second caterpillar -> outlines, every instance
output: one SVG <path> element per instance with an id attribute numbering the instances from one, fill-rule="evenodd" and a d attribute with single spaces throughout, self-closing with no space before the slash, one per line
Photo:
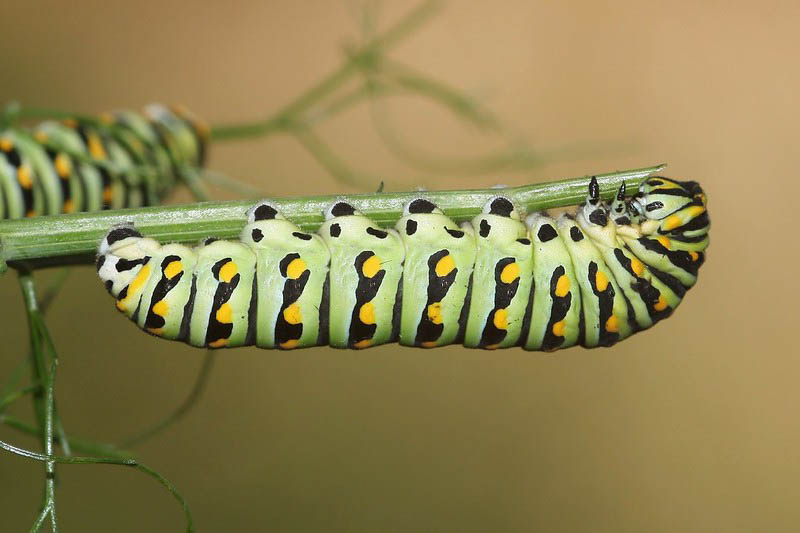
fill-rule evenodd
<path id="1" fill-rule="evenodd" d="M 626 199 L 624 184 L 611 206 L 602 205 L 596 179 L 590 180 L 587 200 L 574 215 L 565 214 L 555 219 L 537 212 L 522 220 L 511 201 L 501 195 L 491 199 L 473 220 L 458 226 L 423 196 L 408 203 L 394 229 L 383 229 L 343 200 L 329 207 L 317 234 L 303 232 L 265 201 L 248 210 L 248 222 L 238 242 L 210 239 L 194 250 L 179 244 L 161 245 L 128 225 L 112 229 L 101 244 L 96 268 L 119 309 L 148 333 L 197 346 L 215 348 L 254 345 L 264 348 L 289 349 L 322 345 L 359 349 L 391 342 L 427 348 L 457 343 L 469 347 L 492 349 L 520 346 L 528 350 L 550 351 L 579 344 L 586 347 L 609 346 L 669 316 L 695 281 L 708 243 L 709 222 L 704 193 L 698 184 L 651 176 L 632 199 Z"/>

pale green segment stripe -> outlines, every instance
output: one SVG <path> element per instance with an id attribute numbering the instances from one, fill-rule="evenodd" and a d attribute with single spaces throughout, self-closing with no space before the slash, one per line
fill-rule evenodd
<path id="1" fill-rule="evenodd" d="M 140 231 L 160 241 L 196 242 L 206 237 L 233 238 L 240 233 L 245 223 L 245 213 L 253 201 L 204 203 L 180 206 L 147 208 L 94 213 L 82 213 L 25 220 L 8 220 L 0 222 L 0 261 L 28 260 L 40 265 L 85 262 L 94 256 L 98 244 L 110 227 L 116 224 L 134 222 Z M 466 221 L 477 215 L 488 200 L 500 193 L 514 202 L 516 206 L 531 211 L 578 204 L 585 199 L 588 177 L 503 189 L 484 189 L 425 192 L 424 197 L 433 202 L 456 222 Z M 419 191 L 348 196 L 348 200 L 365 215 L 383 227 L 389 227 L 401 217 L 403 204 L 420 196 Z M 276 199 L 273 205 L 305 231 L 316 230 L 323 221 L 323 210 L 342 196 L 325 196 Z M 662 169 L 663 165 L 597 175 L 602 197 L 611 199 L 623 180 L 632 194 L 646 177 Z"/>
<path id="2" fill-rule="evenodd" d="M 334 347 L 349 348 L 353 311 L 361 316 L 361 307 L 356 309 L 359 274 L 355 266 L 356 258 L 364 251 L 374 252 L 373 260 L 380 266 L 376 267 L 370 262 L 367 266 L 367 273 L 373 277 L 383 272 L 383 277 L 375 296 L 365 303 L 372 312 L 364 312 L 363 316 L 369 321 L 365 324 L 375 323 L 376 329 L 370 341 L 359 347 L 383 344 L 391 340 L 393 312 L 399 282 L 402 275 L 405 250 L 399 235 L 390 229 L 383 238 L 367 233 L 367 228 L 378 228 L 369 218 L 359 215 L 336 217 L 324 223 L 318 231 L 331 253 L 329 303 L 329 344 Z M 338 223 L 340 230 L 337 238 L 331 235 L 330 226 Z M 362 268 L 361 276 L 365 276 Z"/>
<path id="3" fill-rule="evenodd" d="M 445 229 L 457 230 L 456 224 L 446 216 L 440 213 L 411 214 L 398 222 L 396 227 L 404 243 L 406 251 L 402 283 L 403 292 L 399 343 L 410 346 L 417 345 L 418 328 L 423 319 L 423 314 L 431 318 L 434 323 L 442 325 L 442 330 L 435 340 L 422 341 L 421 345 L 426 347 L 443 346 L 453 343 L 459 331 L 459 319 L 465 301 L 476 253 L 476 247 L 471 227 L 464 227 L 465 233 L 460 239 L 448 233 Z M 446 250 L 445 257 L 439 259 L 443 266 L 439 277 L 447 277 L 455 268 L 455 276 L 445 295 L 440 300 L 429 303 L 435 308 L 427 307 L 431 270 L 436 270 L 438 263 L 429 263 L 432 256 Z M 406 233 L 406 223 L 409 219 L 417 223 L 417 229 L 411 236 Z"/>
<path id="4" fill-rule="evenodd" d="M 500 330 L 506 330 L 506 336 L 494 347 L 503 348 L 514 345 L 518 342 L 530 294 L 532 275 L 533 258 L 531 245 L 518 242 L 517 239 L 527 238 L 527 229 L 521 221 L 514 219 L 491 214 L 483 214 L 473 220 L 472 225 L 476 234 L 477 252 L 473 273 L 472 291 L 464 343 L 466 347 L 479 347 L 492 310 L 495 310 L 495 297 L 498 289 L 505 290 L 497 285 L 497 264 L 506 258 L 514 258 L 513 263 L 506 272 L 508 284 L 514 283 L 514 278 L 519 280 L 516 292 L 506 306 L 500 308 L 495 312 L 505 314 L 504 318 L 496 314 L 495 319 Z M 490 230 L 487 237 L 480 236 L 480 229 L 482 220 L 489 224 Z"/>
<path id="5" fill-rule="evenodd" d="M 563 320 L 563 333 L 564 341 L 556 348 L 564 348 L 572 346 L 578 342 L 580 317 L 582 312 L 580 288 L 573 269 L 572 262 L 563 239 L 564 235 L 558 235 L 545 243 L 539 240 L 538 234 L 541 227 L 547 223 L 557 232 L 557 224 L 555 220 L 546 216 L 533 215 L 526 220 L 532 242 L 534 263 L 533 274 L 534 294 L 531 323 L 527 340 L 524 345 L 526 350 L 537 350 L 541 349 L 547 332 L 554 302 L 551 292 L 551 284 L 554 273 L 558 268 L 563 266 L 570 297 L 569 308 Z"/>

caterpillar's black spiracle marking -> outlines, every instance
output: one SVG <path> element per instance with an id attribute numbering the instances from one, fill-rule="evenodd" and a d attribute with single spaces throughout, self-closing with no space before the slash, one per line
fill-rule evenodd
<path id="1" fill-rule="evenodd" d="M 346 201 L 337 201 L 326 213 L 326 220 L 315 234 L 302 232 L 266 201 L 251 208 L 240 241 L 210 240 L 194 249 L 175 244 L 161 245 L 127 226 L 112 229 L 99 247 L 98 272 L 123 312 L 152 334 L 210 348 L 250 345 L 287 349 L 328 344 L 337 347 L 358 349 L 390 342 L 430 348 L 456 342 L 485 349 L 512 347 L 547 351 L 578 345 L 590 347 L 611 345 L 669 316 L 695 281 L 708 244 L 709 223 L 705 195 L 698 184 L 656 177 L 645 180 L 636 195 L 626 200 L 624 185 L 610 207 L 601 202 L 596 180 L 590 180 L 587 201 L 573 213 L 554 218 L 542 213 L 531 214 L 523 221 L 508 197 L 494 197 L 473 220 L 458 227 L 429 200 L 420 197 L 408 203 L 393 229 L 381 228 Z"/>

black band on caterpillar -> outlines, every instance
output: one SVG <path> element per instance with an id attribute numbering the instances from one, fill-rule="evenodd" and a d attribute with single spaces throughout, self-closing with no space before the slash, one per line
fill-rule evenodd
<path id="1" fill-rule="evenodd" d="M 93 121 L 73 119 L 44 122 L 30 132 L 17 129 L 0 130 L 0 219 L 152 205 L 158 203 L 177 182 L 185 168 L 202 166 L 205 157 L 208 134 L 208 128 L 181 108 L 150 104 L 143 113 L 124 111 L 104 115 Z"/>
<path id="2" fill-rule="evenodd" d="M 698 184 L 656 177 L 645 180 L 634 198 L 626 199 L 624 184 L 610 207 L 602 204 L 595 179 L 590 181 L 587 201 L 573 213 L 554 218 L 534 212 L 523 221 L 509 198 L 494 197 L 471 222 L 457 226 L 430 201 L 422 197 L 409 202 L 394 229 L 381 228 L 344 200 L 333 203 L 316 235 L 303 232 L 265 201 L 251 209 L 240 241 L 210 240 L 194 249 L 175 244 L 161 245 L 127 226 L 112 229 L 101 245 L 97 266 L 99 275 L 117 301 L 117 307 L 151 334 L 212 348 L 256 345 L 260 347 L 288 349 L 329 344 L 334 347 L 360 349 L 390 342 L 429 348 L 455 343 L 487 349 L 511 347 L 548 351 L 580 344 L 586 347 L 609 346 L 669 316 L 695 281 L 709 238 L 705 196 Z"/>

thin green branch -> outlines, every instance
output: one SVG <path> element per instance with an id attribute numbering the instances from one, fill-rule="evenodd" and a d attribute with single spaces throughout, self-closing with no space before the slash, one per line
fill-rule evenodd
<path id="1" fill-rule="evenodd" d="M 39 217 L 30 219 L 0 221 L 0 260 L 37 266 L 93 263 L 98 244 L 112 226 L 134 222 L 142 233 L 160 241 L 194 243 L 208 237 L 237 238 L 245 223 L 245 212 L 253 204 L 252 200 L 227 202 L 216 202 L 176 206 L 168 206 Z M 457 222 L 469 220 L 480 212 L 486 201 L 501 193 L 527 212 L 579 204 L 586 197 L 588 176 L 548 183 L 527 185 L 502 189 L 478 189 L 447 191 L 407 192 L 390 192 L 354 195 L 348 197 L 358 209 L 384 227 L 394 224 L 402 215 L 403 204 L 422 195 L 436 204 Z M 308 231 L 315 231 L 323 221 L 323 210 L 342 196 L 330 195 L 274 199 L 273 203 L 289 219 Z M 604 199 L 611 199 L 623 181 L 628 185 L 628 191 L 632 194 L 646 177 L 662 169 L 664 164 L 643 168 L 596 175 Z"/>
<path id="2" fill-rule="evenodd" d="M 71 437 L 69 442 L 72 449 L 79 453 L 95 455 L 103 455 L 119 459 L 129 459 L 133 458 L 133 454 L 129 452 L 119 449 L 112 444 L 95 442 Z M 42 433 L 34 426 L 26 422 L 11 415 L 4 414 L 0 414 L 0 423 L 23 433 L 41 438 Z M 54 438 L 54 444 L 61 446 L 61 441 L 57 434 Z"/>
<path id="3" fill-rule="evenodd" d="M 334 177 L 344 183 L 362 189 L 366 182 L 365 178 L 355 173 L 345 162 L 342 158 L 338 157 L 332 149 L 318 136 L 309 128 L 298 128 L 293 132 L 296 138 L 302 145 L 317 161 L 321 165 Z"/>
<path id="4" fill-rule="evenodd" d="M 433 79 L 411 67 L 396 61 L 387 59 L 383 62 L 381 71 L 376 73 L 380 75 L 380 79 L 382 83 L 401 88 L 408 92 L 426 97 L 442 105 L 461 118 L 480 128 L 497 130 L 501 129 L 499 119 L 473 99 L 466 96 L 459 91 L 442 82 Z"/>
<path id="5" fill-rule="evenodd" d="M 419 169 L 440 174 L 479 175 L 521 169 L 529 169 L 543 164 L 546 158 L 535 153 L 529 148 L 525 146 L 503 148 L 493 153 L 467 157 L 449 157 L 430 153 L 420 148 L 412 146 L 398 135 L 390 124 L 387 115 L 387 110 L 379 107 L 378 103 L 374 102 L 370 107 L 370 114 L 376 131 L 387 149 L 400 159 Z"/>
<path id="6" fill-rule="evenodd" d="M 109 457 L 74 456 L 72 457 L 58 456 L 51 454 L 41 454 L 0 441 L 0 448 L 19 456 L 47 463 L 70 464 L 99 464 L 118 465 L 131 467 L 153 478 L 169 491 L 182 507 L 187 526 L 185 531 L 190 532 L 194 531 L 192 515 L 185 500 L 174 485 L 161 474 L 132 458 L 124 459 Z M 49 515 L 54 516 L 53 511 Z"/>
<path id="7" fill-rule="evenodd" d="M 215 186 L 223 188 L 229 192 L 235 193 L 239 196 L 251 198 L 260 198 L 265 196 L 265 192 L 259 188 L 231 178 L 224 174 L 210 169 L 201 169 L 201 177 L 205 182 Z"/>
<path id="8" fill-rule="evenodd" d="M 201 178 L 201 174 L 197 168 L 187 166 L 180 169 L 180 176 L 182 181 L 187 187 L 195 200 L 199 202 L 208 201 L 209 197 Z"/>
<path id="9" fill-rule="evenodd" d="M 181 405 L 173 412 L 161 421 L 152 427 L 133 436 L 123 441 L 120 446 L 124 448 L 133 447 L 149 439 L 182 418 L 196 405 L 206 386 L 214 363 L 217 351 L 211 350 L 207 350 L 200 370 L 193 386 L 189 394 Z"/>
<path id="10" fill-rule="evenodd" d="M 8 393 L 0 400 L 0 412 L 4 411 L 9 406 L 17 400 L 40 389 L 40 385 L 31 385 L 21 389 Z"/>
<path id="11" fill-rule="evenodd" d="M 362 68 L 362 64 L 372 62 L 376 56 L 398 42 L 416 28 L 425 20 L 430 17 L 439 6 L 438 2 L 429 1 L 422 4 L 381 35 L 369 41 L 355 52 L 337 69 L 283 108 L 266 119 L 249 123 L 230 125 L 224 125 L 212 128 L 212 140 L 223 140 L 259 137 L 278 131 L 290 129 L 303 112 L 341 87 L 343 83 L 351 79 Z"/>

